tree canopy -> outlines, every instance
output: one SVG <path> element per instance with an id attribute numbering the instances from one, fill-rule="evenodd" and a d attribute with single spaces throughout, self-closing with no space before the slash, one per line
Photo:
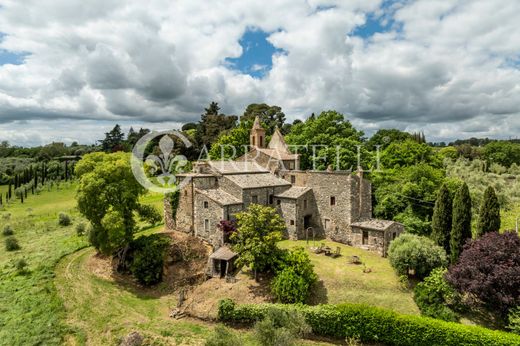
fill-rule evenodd
<path id="1" fill-rule="evenodd" d="M 453 201 L 453 210 L 452 229 L 450 237 L 450 256 L 452 263 L 456 262 L 461 252 L 466 241 L 472 238 L 471 222 L 472 218 L 472 203 L 467 183 L 463 183 L 455 194 Z"/>
<path id="2" fill-rule="evenodd" d="M 448 253 L 450 252 L 449 247 L 450 235 L 452 227 L 452 207 L 453 203 L 450 192 L 446 184 L 443 184 L 438 193 L 433 213 L 432 222 L 432 229 L 431 238 Z"/>
<path id="3" fill-rule="evenodd" d="M 520 306 L 520 239 L 516 233 L 508 232 L 501 234 L 497 232 L 490 232 L 471 242 L 465 246 L 457 264 L 450 267 L 447 276 L 448 282 L 461 293 L 468 294 L 477 300 L 469 302 L 473 305 L 481 305 L 505 319 L 509 310 L 514 307 Z"/>
<path id="4" fill-rule="evenodd" d="M 276 243 L 282 239 L 282 235 L 286 228 L 285 222 L 274 208 L 256 204 L 250 204 L 247 210 L 236 214 L 237 224 L 237 231 L 231 235 L 231 239 L 234 244 L 233 248 L 239 255 L 236 265 L 246 265 L 256 272 L 263 272 L 273 269 L 277 262 L 279 251 Z"/>
<path id="5" fill-rule="evenodd" d="M 79 211 L 90 221 L 92 228 L 90 235 L 90 242 L 97 250 L 105 254 L 112 254 L 117 250 L 126 247 L 132 239 L 135 228 L 134 212 L 139 206 L 138 199 L 144 192 L 144 188 L 137 182 L 132 173 L 129 154 L 121 152 L 111 154 L 101 153 L 87 154 L 76 166 L 76 174 L 79 179 L 77 198 Z"/>
<path id="6" fill-rule="evenodd" d="M 481 204 L 477 226 L 476 233 L 477 236 L 481 236 L 483 234 L 488 232 L 499 231 L 501 223 L 500 214 L 500 207 L 499 202 L 494 189 L 489 185 L 485 191 L 482 203 Z"/>
<path id="7" fill-rule="evenodd" d="M 356 130 L 349 121 L 345 119 L 343 115 L 335 111 L 326 111 L 317 116 L 311 116 L 304 122 L 295 124 L 291 127 L 291 131 L 285 138 L 287 144 L 294 146 L 300 146 L 297 151 L 301 156 L 300 169 L 319 169 L 324 170 L 330 165 L 335 169 L 337 169 L 339 158 L 339 168 L 344 170 L 357 168 L 357 146 L 362 145 L 362 140 L 363 132 Z M 360 147 L 363 162 L 367 162 L 366 158 L 368 157 L 366 148 Z M 316 158 L 314 166 L 313 156 Z"/>
<path id="8" fill-rule="evenodd" d="M 274 132 L 274 131 L 277 126 L 281 131 L 284 127 L 285 121 L 285 115 L 280 107 L 275 105 L 271 106 L 264 103 L 259 104 L 252 104 L 248 105 L 244 113 L 240 119 L 242 123 L 243 122 L 247 123 L 252 124 L 254 120 L 258 115 L 263 126 L 266 131 L 266 136 L 271 136 Z"/>

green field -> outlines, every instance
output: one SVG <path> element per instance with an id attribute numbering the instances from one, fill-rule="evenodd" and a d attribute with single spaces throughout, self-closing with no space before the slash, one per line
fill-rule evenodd
<path id="1" fill-rule="evenodd" d="M 75 185 L 66 182 L 50 191 L 45 191 L 38 195 L 31 196 L 22 204 L 18 200 L 0 208 L 0 231 L 8 224 L 13 228 L 21 249 L 17 251 L 7 252 L 4 246 L 5 236 L 0 236 L 2 243 L 0 249 L 0 345 L 27 345 L 38 344 L 47 345 L 60 344 L 64 336 L 71 331 L 66 322 L 66 315 L 62 300 L 59 296 L 54 283 L 56 265 L 61 258 L 87 246 L 86 237 L 77 237 L 74 226 L 83 221 L 76 208 L 75 197 Z M 57 226 L 58 212 L 65 212 L 73 218 L 73 225 L 66 227 Z M 20 275 L 15 268 L 15 263 L 22 258 L 28 263 L 28 272 Z M 158 206 L 163 202 L 161 196 L 155 195 L 143 197 L 145 202 Z M 1 185 L 0 190 L 5 194 L 7 187 Z"/>
<path id="2" fill-rule="evenodd" d="M 317 245 L 324 243 L 334 249 L 340 246 L 342 257 L 332 258 L 321 254 L 317 254 L 307 251 L 321 282 L 312 294 L 311 303 L 329 303 L 334 304 L 346 302 L 373 305 L 391 309 L 405 314 L 419 314 L 419 310 L 413 300 L 413 292 L 400 284 L 398 278 L 386 258 L 381 257 L 375 253 L 329 241 L 319 241 Z M 308 246 L 306 241 L 293 241 L 287 240 L 279 243 L 282 248 L 290 248 L 296 246 L 308 248 L 312 241 Z M 350 264 L 349 259 L 354 255 L 359 256 L 365 265 Z M 370 268 L 371 273 L 364 273 L 363 268 Z"/>

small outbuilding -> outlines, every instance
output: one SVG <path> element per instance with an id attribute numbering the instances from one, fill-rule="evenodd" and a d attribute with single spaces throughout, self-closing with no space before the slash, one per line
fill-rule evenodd
<path id="1" fill-rule="evenodd" d="M 238 254 L 234 252 L 227 246 L 222 246 L 211 254 L 209 260 L 209 268 L 208 272 L 209 276 L 221 278 L 226 277 L 233 274 L 235 270 L 234 262 Z"/>
<path id="2" fill-rule="evenodd" d="M 352 239 L 353 245 L 379 253 L 381 256 L 386 257 L 389 244 L 394 239 L 404 232 L 404 227 L 401 223 L 393 221 L 373 219 L 365 221 L 351 223 L 352 233 Z"/>

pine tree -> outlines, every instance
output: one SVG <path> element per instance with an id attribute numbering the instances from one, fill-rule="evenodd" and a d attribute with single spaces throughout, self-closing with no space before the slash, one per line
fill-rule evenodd
<path id="1" fill-rule="evenodd" d="M 453 204 L 453 213 L 452 228 L 450 240 L 450 256 L 452 264 L 456 262 L 467 240 L 472 238 L 471 225 L 472 214 L 471 209 L 471 199 L 468 187 L 466 183 L 462 183 L 464 184 L 459 188 L 454 197 Z"/>
<path id="2" fill-rule="evenodd" d="M 498 231 L 500 230 L 501 221 L 500 218 L 500 207 L 499 202 L 493 187 L 489 186 L 485 191 L 480 209 L 479 218 L 477 226 L 477 231 L 476 236 L 479 237 L 485 233 L 489 232 Z"/>
<path id="3" fill-rule="evenodd" d="M 450 193 L 445 183 L 439 191 L 435 204 L 432 220 L 432 230 L 431 237 L 437 244 L 445 249 L 447 254 L 449 254 L 450 244 L 450 235 L 452 227 L 452 210 L 453 202 Z"/>

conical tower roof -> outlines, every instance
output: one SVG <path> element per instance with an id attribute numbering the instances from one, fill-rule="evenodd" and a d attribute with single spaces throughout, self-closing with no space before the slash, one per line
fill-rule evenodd
<path id="1" fill-rule="evenodd" d="M 255 130 L 264 130 L 262 126 L 261 127 L 260 118 L 257 116 L 256 115 L 252 129 Z"/>

